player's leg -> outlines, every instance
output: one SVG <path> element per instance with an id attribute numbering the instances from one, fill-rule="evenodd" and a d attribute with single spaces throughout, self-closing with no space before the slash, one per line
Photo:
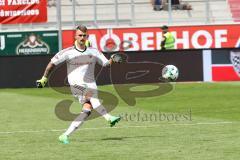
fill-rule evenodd
<path id="1" fill-rule="evenodd" d="M 68 129 L 67 129 L 65 133 L 62 134 L 59 138 L 60 141 L 65 144 L 68 144 L 69 142 L 68 138 L 70 135 L 71 134 L 80 127 L 91 113 L 91 111 L 92 107 L 90 102 L 86 102 L 83 105 L 83 107 L 82 111 L 71 124 Z"/>
<path id="2" fill-rule="evenodd" d="M 107 111 L 104 106 L 102 106 L 98 98 L 98 92 L 96 83 L 89 83 L 82 86 L 78 86 L 74 85 L 73 88 L 77 91 L 74 91 L 75 95 L 78 95 L 79 101 L 81 103 L 86 101 L 90 101 L 92 108 L 94 109 L 101 115 L 109 122 L 111 127 L 115 125 L 121 118 L 119 117 L 110 115 Z"/>
<path id="3" fill-rule="evenodd" d="M 94 95 L 94 96 L 90 98 L 90 101 L 94 110 L 95 110 L 101 115 L 109 122 L 110 122 L 110 126 L 113 127 L 116 123 L 120 121 L 121 118 L 117 116 L 113 116 L 108 113 L 106 109 L 100 102 L 96 95 Z"/>
<path id="4" fill-rule="evenodd" d="M 92 109 L 90 102 L 86 102 L 85 104 L 84 102 L 83 108 L 81 112 L 71 124 L 69 128 L 68 128 L 64 134 L 68 136 L 80 127 L 87 118 L 91 113 L 91 107 Z"/>

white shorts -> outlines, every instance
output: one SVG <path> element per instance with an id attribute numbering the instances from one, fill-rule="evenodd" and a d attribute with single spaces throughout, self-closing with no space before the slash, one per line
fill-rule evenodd
<path id="1" fill-rule="evenodd" d="M 70 85 L 71 91 L 74 97 L 78 99 L 79 101 L 79 103 L 83 104 L 87 102 L 91 102 L 91 99 L 98 99 L 98 93 L 96 83 L 87 83 L 85 84 L 78 84 Z"/>

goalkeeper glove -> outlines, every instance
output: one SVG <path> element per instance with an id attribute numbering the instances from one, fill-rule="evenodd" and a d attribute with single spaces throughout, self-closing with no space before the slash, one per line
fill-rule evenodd
<path id="1" fill-rule="evenodd" d="M 48 80 L 48 78 L 44 76 L 41 78 L 41 79 L 36 81 L 36 84 L 37 88 L 43 88 L 46 84 Z"/>
<path id="2" fill-rule="evenodd" d="M 122 56 L 119 54 L 113 54 L 112 56 L 111 54 L 111 59 L 112 59 L 114 63 L 121 63 L 123 60 Z"/>

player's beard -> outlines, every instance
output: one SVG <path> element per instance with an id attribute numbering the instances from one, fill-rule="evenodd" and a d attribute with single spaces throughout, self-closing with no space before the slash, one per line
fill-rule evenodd
<path id="1" fill-rule="evenodd" d="M 83 40 L 79 41 L 77 41 L 77 43 L 78 47 L 83 48 L 85 47 L 85 41 Z"/>
<path id="2" fill-rule="evenodd" d="M 85 46 L 85 40 L 81 40 L 79 43 L 80 46 Z"/>

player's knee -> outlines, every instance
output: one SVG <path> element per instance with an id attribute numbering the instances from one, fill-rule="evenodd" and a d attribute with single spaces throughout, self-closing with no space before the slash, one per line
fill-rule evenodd
<path id="1" fill-rule="evenodd" d="M 86 114 L 87 117 L 90 116 L 91 112 L 91 110 L 85 109 L 84 110 L 83 108 L 82 113 Z"/>
<path id="2" fill-rule="evenodd" d="M 91 111 L 92 110 L 92 106 L 90 102 L 85 102 L 83 105 L 83 109 L 86 110 L 90 110 Z"/>

